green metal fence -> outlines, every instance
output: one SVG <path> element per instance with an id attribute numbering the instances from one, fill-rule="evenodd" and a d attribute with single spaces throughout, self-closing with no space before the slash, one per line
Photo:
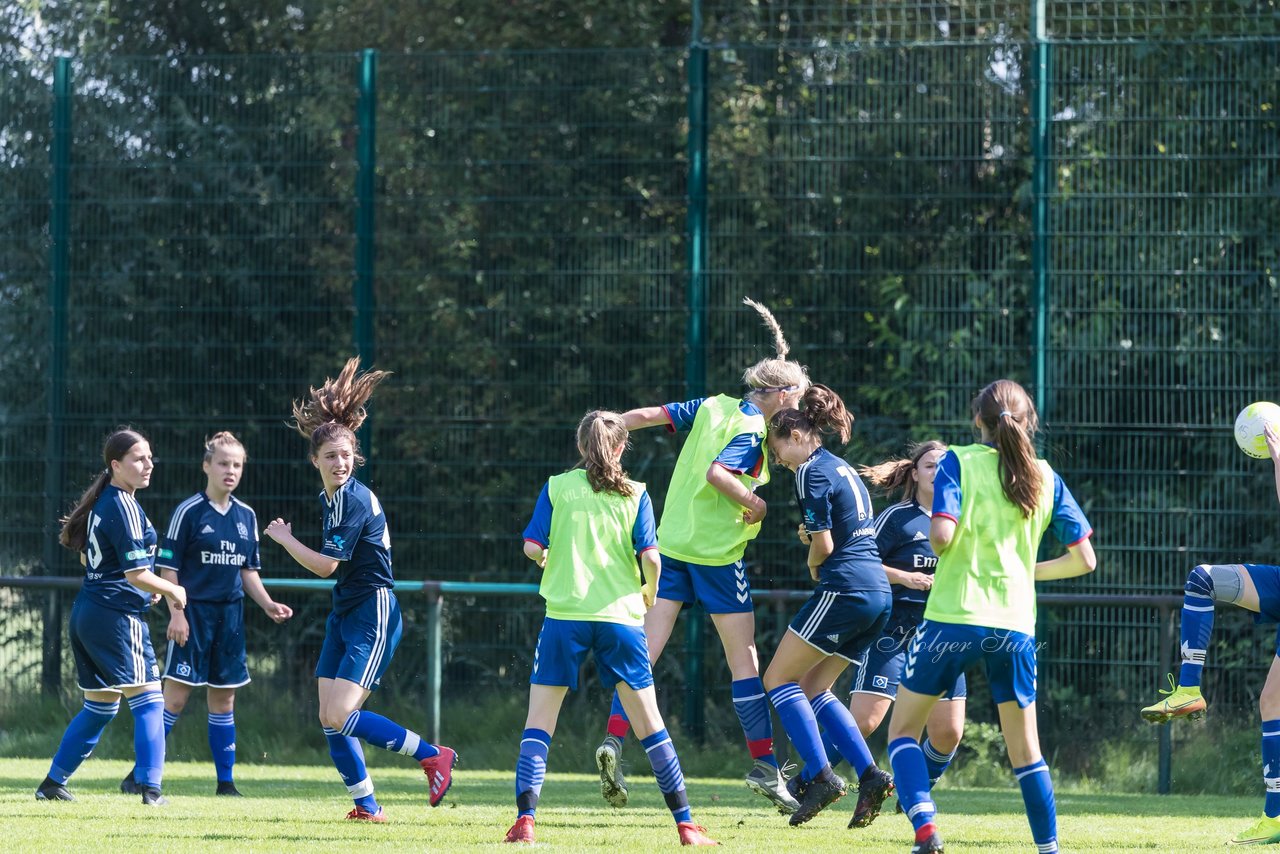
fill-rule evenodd
<path id="1" fill-rule="evenodd" d="M 316 479 L 286 421 L 289 403 L 355 352 L 397 373 L 378 395 L 366 434 L 367 472 L 390 515 L 400 579 L 530 582 L 518 538 L 542 479 L 574 462 L 571 426 L 590 407 L 628 408 L 738 387 L 740 370 L 769 351 L 767 336 L 739 300 L 747 294 L 773 306 L 800 360 L 847 398 L 858 418 L 847 457 L 865 463 L 899 452 L 907 438 L 968 439 L 967 400 L 985 381 L 1008 374 L 1031 385 L 1043 410 L 1046 450 L 1096 524 L 1101 571 L 1050 592 L 1173 592 L 1196 561 L 1275 559 L 1271 470 L 1240 455 L 1229 437 L 1235 411 L 1279 386 L 1276 272 L 1280 210 L 1280 41 L 1275 4 L 1096 3 L 1041 4 L 704 3 L 691 47 L 560 51 L 70 59 L 50 65 L 5 59 L 0 76 L 0 574 L 76 574 L 74 559 L 53 546 L 56 519 L 94 472 L 102 435 L 124 421 L 149 433 L 160 463 L 141 504 L 155 521 L 203 482 L 196 462 L 203 435 L 230 428 L 243 437 L 251 459 L 241 492 L 263 517 L 288 517 L 305 539 L 317 535 Z M 1096 679 L 1096 662 L 1072 648 L 1104 625 L 1150 665 L 1158 650 L 1152 616 L 1112 618 L 1077 609 L 1054 617 L 1065 646 L 1048 648 L 1056 686 L 1119 708 L 1155 686 Z M 785 590 L 804 582 L 783 485 L 765 494 L 774 509 L 749 557 L 754 585 Z M 449 660 L 496 668 L 503 624 L 534 619 L 522 604 L 446 633 Z M 679 441 L 654 430 L 637 436 L 629 467 L 661 499 Z M 60 603 L 41 600 L 55 664 Z M 265 544 L 268 575 L 291 571 L 284 554 Z"/>

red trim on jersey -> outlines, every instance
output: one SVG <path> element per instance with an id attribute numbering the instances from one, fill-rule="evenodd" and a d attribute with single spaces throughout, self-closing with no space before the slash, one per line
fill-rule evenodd
<path id="1" fill-rule="evenodd" d="M 677 432 L 674 424 L 674 420 L 671 415 L 666 405 L 662 405 L 663 414 L 668 418 L 668 423 L 665 428 L 669 433 L 673 433 Z"/>
<path id="2" fill-rule="evenodd" d="M 1093 534 L 1093 530 L 1091 528 L 1087 533 L 1074 542 L 1065 545 L 1068 548 L 1073 547 L 1090 538 Z"/>
<path id="3" fill-rule="evenodd" d="M 527 543 L 533 543 L 541 548 L 546 549 L 547 545 L 536 540 L 531 538 L 526 537 L 523 541 Z"/>
<path id="4" fill-rule="evenodd" d="M 734 475 L 741 475 L 747 472 L 731 468 L 718 460 L 713 461 L 713 465 L 717 465 Z M 758 468 L 753 474 L 758 474 Z M 762 456 L 761 460 L 763 460 Z"/>
<path id="5" fill-rule="evenodd" d="M 948 519 L 958 524 L 958 518 L 947 513 L 939 511 L 934 511 L 931 518 L 941 518 Z"/>

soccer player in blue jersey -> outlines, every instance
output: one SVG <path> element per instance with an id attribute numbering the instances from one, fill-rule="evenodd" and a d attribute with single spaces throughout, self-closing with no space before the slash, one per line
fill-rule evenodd
<path id="1" fill-rule="evenodd" d="M 310 459 L 321 475 L 322 547 L 318 552 L 297 541 L 288 523 L 277 517 L 264 531 L 308 571 L 322 578 L 337 577 L 325 638 L 316 669 L 322 723 L 332 758 L 356 805 L 347 815 L 348 820 L 386 822 L 385 814 L 377 802 L 358 740 L 417 759 L 428 779 L 430 806 L 438 806 L 450 787 L 456 755 L 451 748 L 428 744 L 416 734 L 385 717 L 361 708 L 388 668 L 401 636 L 402 624 L 398 602 L 392 591 L 391 536 L 384 512 L 375 494 L 352 476 L 363 460 L 355 432 L 366 418 L 365 404 L 388 371 L 359 372 L 359 358 L 351 358 L 338 375 L 293 405 L 295 428 L 310 441 Z"/>
<path id="2" fill-rule="evenodd" d="M 1055 798 L 1049 772 L 1040 752 L 1035 711 L 1036 685 L 1035 582 L 1076 577 L 1092 571 L 1097 562 L 1089 539 L 1093 531 L 1065 484 L 1045 461 L 1036 459 L 1033 438 L 1038 428 L 1037 411 L 1023 388 L 1014 381 L 1000 379 L 983 388 L 971 405 L 981 443 L 949 449 L 936 470 L 930 539 L 939 558 L 923 621 L 909 647 L 889 727 L 889 753 L 901 805 L 916 830 L 913 854 L 943 851 L 943 842 L 935 824 L 936 807 L 931 798 L 928 767 L 919 740 L 933 707 L 967 667 L 984 660 L 1014 774 L 1020 786 L 1032 834 L 1040 854 L 1058 852 Z M 1039 543 L 1048 530 L 1068 549 L 1063 556 L 1037 563 Z"/>
<path id="3" fill-rule="evenodd" d="M 509 843 L 533 843 L 535 818 L 551 742 L 565 694 L 577 687 L 578 671 L 588 651 L 593 653 L 603 684 L 616 690 L 633 722 L 675 822 L 682 845 L 717 845 L 693 822 L 679 760 L 658 708 L 643 627 L 643 614 L 654 602 L 660 570 L 652 507 L 644 485 L 629 479 L 619 462 L 628 442 L 628 428 L 619 414 L 594 410 L 581 419 L 577 432 L 580 464 L 568 472 L 550 478 L 539 495 L 531 520 L 524 533 L 524 554 L 543 569 L 540 593 L 546 601 L 546 614 L 534 656 L 528 711 L 516 772 L 517 819 L 504 838 Z M 643 586 L 636 558 L 638 554 L 646 567 Z"/>
<path id="4" fill-rule="evenodd" d="M 803 520 L 799 532 L 801 542 L 808 545 L 807 567 L 817 589 L 791 622 L 763 677 L 764 687 L 805 767 L 788 784 L 800 804 L 789 820 L 793 827 L 805 822 L 846 793 L 845 781 L 833 772 L 818 728 L 821 724 L 859 776 L 859 806 L 849 827 L 869 825 L 893 787 L 891 776 L 877 767 L 851 713 L 831 692 L 831 686 L 849 664 L 860 659 L 888 620 L 892 599 L 874 539 L 872 502 L 854 467 L 823 447 L 823 434 L 836 436 L 843 445 L 849 441 L 852 419 L 839 396 L 826 386 L 815 384 L 805 391 L 798 410 L 779 410 L 769 421 L 768 446 L 778 462 L 795 473 L 795 494 Z"/>
<path id="5" fill-rule="evenodd" d="M 187 605 L 186 590 L 152 572 L 157 535 L 135 498 L 136 491 L 148 487 L 154 466 L 148 440 L 135 430 L 121 428 L 108 437 L 102 454 L 106 466 L 62 523 L 61 544 L 78 553 L 85 570 L 85 581 L 73 604 L 70 619 L 70 640 L 80 689 L 84 692 L 84 706 L 67 727 L 48 773 L 34 794 L 39 801 L 73 801 L 65 783 L 97 744 L 103 730 L 118 712 L 120 695 L 127 700 L 134 719 L 135 773 L 143 804 L 157 806 L 167 803 L 161 792 L 164 757 L 163 699 L 158 669 L 144 617 L 145 610 L 162 595 L 174 611 Z"/>
<path id="6" fill-rule="evenodd" d="M 162 577 L 187 589 L 187 608 L 171 612 L 167 632 L 168 646 L 164 669 L 164 729 L 167 737 L 183 711 L 194 687 L 208 687 L 208 739 L 216 771 L 216 795 L 239 796 L 233 775 L 236 752 L 234 705 L 236 689 L 249 682 L 243 625 L 243 599 L 246 591 L 273 621 L 280 624 L 292 616 L 292 609 L 271 599 L 260 578 L 257 518 L 252 508 L 232 495 L 241 479 L 246 459 L 245 448 L 231 432 L 219 432 L 205 442 L 203 469 L 207 478 L 206 488 L 180 503 L 173 512 L 155 564 Z M 120 785 L 125 792 L 135 788 L 133 772 Z"/>
<path id="7" fill-rule="evenodd" d="M 1140 712 L 1148 722 L 1167 723 L 1176 718 L 1197 719 L 1205 713 L 1207 705 L 1200 688 L 1203 668 L 1213 628 L 1215 607 L 1219 603 L 1233 604 L 1254 613 L 1255 623 L 1280 623 L 1280 566 L 1261 564 L 1196 565 L 1191 571 L 1185 585 L 1181 624 L 1181 664 L 1178 682 L 1162 692 L 1165 696 Z M 1278 629 L 1276 639 L 1276 652 L 1259 698 L 1261 721 L 1261 746 L 1265 795 L 1263 816 L 1228 841 L 1231 845 L 1280 844 L 1280 633 Z M 1265 427 L 1266 444 L 1273 464 L 1277 497 L 1280 498 L 1280 435 L 1271 424 Z"/>
<path id="8" fill-rule="evenodd" d="M 899 493 L 901 500 L 879 512 L 875 520 L 875 536 L 883 567 L 893 593 L 893 611 L 889 622 L 868 651 L 863 661 L 855 666 L 849 707 L 864 737 L 868 737 L 881 725 L 896 695 L 907 649 L 922 620 L 937 561 L 929 537 L 936 467 L 948 448 L 942 442 L 931 440 L 911 445 L 908 457 L 859 468 L 864 481 L 886 493 Z M 963 732 L 967 692 L 965 676 L 961 672 L 931 713 L 922 747 L 929 770 L 931 784 L 936 783 L 954 757 Z"/>
<path id="9" fill-rule="evenodd" d="M 776 357 L 762 360 L 743 373 L 748 392 L 741 398 L 723 395 L 627 411 L 622 416 L 629 430 L 662 425 L 672 432 L 689 431 L 671 478 L 658 531 L 662 569 L 656 604 L 646 612 L 644 622 L 651 662 L 661 657 L 683 605 L 698 603 L 710 614 L 720 638 L 731 674 L 733 705 L 754 764 L 744 780 L 751 789 L 771 800 L 782 813 L 793 813 L 798 806 L 774 757 L 771 721 L 754 639 L 754 611 L 744 560 L 746 545 L 757 536 L 768 506 L 754 491 L 770 479 L 764 443 L 767 419 L 781 409 L 791 408 L 810 383 L 804 367 L 786 359 L 789 348 L 775 317 L 763 305 L 744 300 L 758 312 L 774 336 Z M 595 753 L 604 798 L 614 806 L 626 805 L 627 791 L 620 767 L 621 746 L 630 726 L 619 698 L 615 695 L 605 738 Z"/>

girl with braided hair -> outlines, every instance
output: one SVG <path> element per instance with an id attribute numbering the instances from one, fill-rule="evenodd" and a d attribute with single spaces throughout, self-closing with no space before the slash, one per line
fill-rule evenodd
<path id="1" fill-rule="evenodd" d="M 733 704 L 754 764 L 744 781 L 750 788 L 772 801 L 781 812 L 792 813 L 799 805 L 789 793 L 773 752 L 772 727 L 755 645 L 753 603 L 743 557 L 748 543 L 757 536 L 768 506 L 754 491 L 770 480 L 765 439 L 767 420 L 780 410 L 793 408 L 810 383 L 805 367 L 787 359 L 789 348 L 778 322 L 765 306 L 746 298 L 773 335 L 776 356 L 759 361 L 744 372 L 745 396 L 722 395 L 629 410 L 621 415 L 628 430 L 664 425 L 669 432 L 689 431 L 671 478 L 657 535 L 662 567 L 656 603 L 645 615 L 645 630 L 651 661 L 656 661 L 666 646 L 683 605 L 700 603 L 710 615 L 721 640 L 732 677 Z M 615 695 L 605 739 L 595 753 L 604 798 L 614 806 L 625 806 L 628 794 L 619 766 L 622 743 L 630 726 L 620 701 Z"/>
<path id="2" fill-rule="evenodd" d="M 386 672 L 400 639 L 402 626 L 399 604 L 392 590 L 391 541 L 385 514 L 374 492 L 354 478 L 354 469 L 364 463 L 355 432 L 366 419 L 365 404 L 389 371 L 359 372 L 359 358 L 351 358 L 338 375 L 293 404 L 294 428 L 310 441 L 310 459 L 322 478 L 323 545 L 318 552 L 296 540 L 289 523 L 278 517 L 266 527 L 265 534 L 284 547 L 301 566 L 321 578 L 337 577 L 324 643 L 316 666 L 321 720 L 332 758 L 354 801 L 348 820 L 386 822 L 385 814 L 377 802 L 358 739 L 417 759 L 428 779 L 430 806 L 437 806 L 449 790 L 456 753 L 450 748 L 428 744 L 417 735 L 383 716 L 360 709 Z"/>

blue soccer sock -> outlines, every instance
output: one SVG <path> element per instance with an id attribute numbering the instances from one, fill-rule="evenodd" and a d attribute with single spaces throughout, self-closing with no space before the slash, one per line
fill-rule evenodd
<path id="1" fill-rule="evenodd" d="M 830 732 L 824 729 L 822 732 L 822 742 L 824 750 L 827 755 L 829 763 L 834 770 L 844 759 L 834 739 Z"/>
<path id="2" fill-rule="evenodd" d="M 157 789 L 161 788 L 165 751 L 165 743 L 163 713 L 163 696 L 160 691 L 148 690 L 129 698 L 128 703 L 134 718 L 135 780 L 139 785 Z"/>
<path id="3" fill-rule="evenodd" d="M 348 737 L 326 726 L 323 730 L 329 745 L 332 760 L 355 804 L 371 813 L 376 813 L 379 808 L 374 793 L 374 787 L 368 775 L 359 741 L 354 738 Z"/>
<path id="4" fill-rule="evenodd" d="M 208 739 L 218 782 L 231 782 L 233 778 L 233 771 L 236 755 L 236 734 L 234 718 L 234 712 L 222 713 L 209 712 L 208 717 Z"/>
<path id="5" fill-rule="evenodd" d="M 733 705 L 743 731 L 749 751 L 753 759 L 766 762 L 777 768 L 777 762 L 773 752 L 772 724 L 769 712 L 769 705 L 762 681 L 758 676 L 745 679 L 737 680 L 732 683 Z"/>
<path id="6" fill-rule="evenodd" d="M 797 683 L 789 682 L 768 691 L 768 698 L 776 710 L 787 734 L 796 750 L 805 762 L 802 772 L 803 779 L 812 780 L 829 765 L 812 707 Z"/>
<path id="7" fill-rule="evenodd" d="M 958 748 L 946 754 L 938 751 L 926 736 L 921 746 L 925 760 L 931 787 L 936 784 L 954 758 Z"/>
<path id="8" fill-rule="evenodd" d="M 607 733 L 621 740 L 625 739 L 630 729 L 630 724 L 616 689 L 612 698 L 610 714 L 607 726 Z"/>
<path id="9" fill-rule="evenodd" d="M 665 727 L 644 739 L 642 743 L 654 772 L 660 790 L 663 794 L 666 803 L 677 823 L 691 821 L 691 813 L 681 767 L 673 744 Z"/>
<path id="10" fill-rule="evenodd" d="M 1266 791 L 1264 809 L 1266 816 L 1274 818 L 1280 815 L 1280 720 L 1267 720 L 1262 722 L 1262 752 L 1264 780 Z"/>
<path id="11" fill-rule="evenodd" d="M 181 712 L 171 712 L 166 708 L 163 712 L 164 735 L 167 738 L 179 719 Z"/>
<path id="12" fill-rule="evenodd" d="M 907 737 L 901 737 L 888 744 L 888 752 L 899 803 L 917 831 L 927 824 L 932 823 L 936 814 L 936 807 L 931 798 L 925 759 L 917 740 Z"/>
<path id="13" fill-rule="evenodd" d="M 1178 683 L 1180 687 L 1199 687 L 1208 644 L 1214 624 L 1214 587 L 1211 575 L 1203 566 L 1197 566 L 1190 573 L 1184 588 L 1184 601 L 1181 614 L 1181 640 L 1182 660 Z"/>
<path id="14" fill-rule="evenodd" d="M 1056 809 L 1054 791 L 1048 768 L 1042 758 L 1035 763 L 1013 770 L 1021 789 L 1028 819 L 1033 837 L 1040 854 L 1050 854 L 1058 851 L 1056 836 Z"/>
<path id="15" fill-rule="evenodd" d="M 541 729 L 531 728 L 523 732 L 516 769 L 515 788 L 518 816 L 534 816 L 544 781 L 551 737 L 548 733 Z"/>
<path id="16" fill-rule="evenodd" d="M 105 728 L 119 711 L 119 702 L 101 702 L 85 699 L 82 709 L 70 722 L 53 757 L 48 776 L 57 783 L 64 784 L 92 752 Z"/>
<path id="17" fill-rule="evenodd" d="M 410 756 L 419 761 L 436 755 L 440 752 L 435 746 L 421 739 L 419 735 L 382 716 L 372 712 L 357 710 L 349 715 L 341 730 L 342 735 L 360 738 L 372 745 Z"/>
<path id="18" fill-rule="evenodd" d="M 813 697 L 812 706 L 817 722 L 831 735 L 844 759 L 848 760 L 855 774 L 859 777 L 869 768 L 874 766 L 874 760 L 849 709 L 836 698 L 829 690 Z"/>

